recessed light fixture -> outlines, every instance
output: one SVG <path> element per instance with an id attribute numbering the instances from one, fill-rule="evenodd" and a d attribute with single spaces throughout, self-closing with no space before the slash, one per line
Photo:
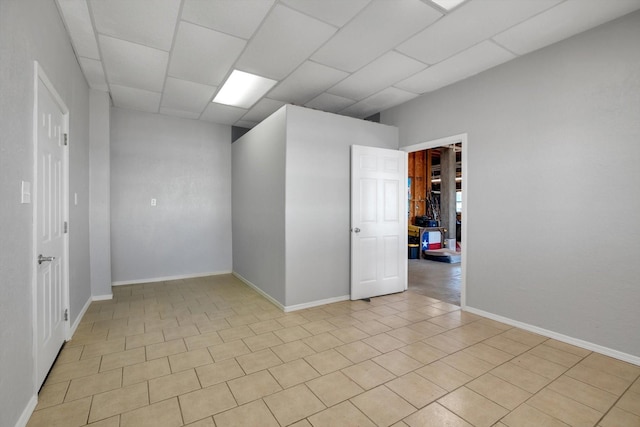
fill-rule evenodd
<path id="1" fill-rule="evenodd" d="M 233 71 L 212 102 L 248 109 L 252 106 L 277 83 L 277 81 L 237 70 Z"/>
<path id="2" fill-rule="evenodd" d="M 431 0 L 431 1 L 447 11 L 449 11 L 453 9 L 458 6 L 466 0 Z"/>

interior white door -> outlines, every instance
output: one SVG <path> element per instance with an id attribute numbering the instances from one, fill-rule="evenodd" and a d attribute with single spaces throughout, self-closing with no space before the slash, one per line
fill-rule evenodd
<path id="1" fill-rule="evenodd" d="M 353 145 L 351 153 L 351 299 L 355 300 L 404 291 L 407 287 L 407 214 L 406 209 L 407 153 L 401 151 Z"/>
<path id="2" fill-rule="evenodd" d="M 65 170 L 65 116 L 46 85 L 38 78 L 36 119 L 36 153 L 35 218 L 36 290 L 36 369 L 37 388 L 41 386 L 66 338 L 65 311 L 65 264 L 66 259 L 64 221 L 66 195 Z"/>

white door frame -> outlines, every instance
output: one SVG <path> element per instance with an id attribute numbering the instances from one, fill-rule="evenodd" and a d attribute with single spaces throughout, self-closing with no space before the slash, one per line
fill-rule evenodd
<path id="1" fill-rule="evenodd" d="M 462 217 L 465 224 L 462 228 L 461 237 L 462 248 L 461 253 L 461 278 L 460 301 L 462 310 L 466 308 L 466 285 L 467 279 L 466 275 L 467 253 L 467 231 L 468 227 L 467 212 L 467 193 L 466 189 L 469 181 L 467 156 L 468 140 L 468 133 L 460 134 L 420 143 L 413 145 L 402 147 L 399 149 L 408 153 L 413 152 L 460 143 L 462 144 Z"/>
<path id="2" fill-rule="evenodd" d="M 37 152 L 38 142 L 38 89 L 40 80 L 51 94 L 54 100 L 58 105 L 63 114 L 63 121 L 64 133 L 69 133 L 69 110 L 66 105 L 38 62 L 34 60 L 34 96 L 33 119 L 33 166 L 32 203 L 33 207 L 32 232 L 32 317 L 33 343 L 32 348 L 34 365 L 33 370 L 33 376 L 34 394 L 38 394 L 37 375 L 38 371 L 37 360 L 38 345 L 37 304 L 37 281 L 38 277 L 37 270 L 37 235 L 38 189 L 38 156 Z M 63 238 L 64 244 L 64 253 L 62 281 L 63 294 L 62 301 L 64 307 L 69 307 L 69 234 L 65 233 Z M 69 219 L 69 152 L 68 147 L 64 150 L 63 161 L 63 220 L 68 223 Z M 65 330 L 65 340 L 70 340 L 70 322 L 66 321 L 64 326 Z"/>

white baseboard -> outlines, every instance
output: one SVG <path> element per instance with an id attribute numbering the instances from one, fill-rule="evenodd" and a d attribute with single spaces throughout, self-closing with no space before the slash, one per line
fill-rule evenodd
<path id="1" fill-rule="evenodd" d="M 90 305 L 94 301 L 109 300 L 113 298 L 112 294 L 107 295 L 93 296 L 87 300 L 85 304 L 78 314 L 74 322 L 70 327 L 67 333 L 66 341 L 69 341 L 72 337 L 77 329 L 83 317 L 86 313 Z M 36 393 L 30 400 L 16 424 L 16 427 L 25 427 L 27 424 L 38 402 L 38 397 Z"/>
<path id="2" fill-rule="evenodd" d="M 70 329 L 68 333 L 67 341 L 71 339 L 79 325 L 84 315 L 88 309 L 90 305 L 93 300 L 93 298 L 89 298 L 79 313 Z"/>
<path id="3" fill-rule="evenodd" d="M 235 271 L 231 273 L 237 278 L 257 292 L 268 300 L 282 310 L 285 311 L 285 306 L 283 305 L 260 288 L 239 274 Z"/>
<path id="4" fill-rule="evenodd" d="M 222 271 L 181 275 L 161 277 L 142 279 L 133 280 L 117 281 L 112 282 L 112 286 L 120 286 L 136 284 L 151 283 L 155 282 L 176 280 L 196 278 L 203 277 L 226 274 L 230 274 L 233 272 L 229 270 Z"/>
<path id="5" fill-rule="evenodd" d="M 318 306 L 344 301 L 350 299 L 350 295 L 344 295 L 342 296 L 336 297 L 320 300 L 318 300 L 306 303 L 298 304 L 290 306 L 286 306 L 284 312 L 290 312 L 310 308 Z"/>
<path id="6" fill-rule="evenodd" d="M 100 295 L 94 296 L 92 297 L 92 301 L 100 301 L 109 300 L 113 299 L 113 294 L 107 294 L 105 295 Z"/>
<path id="7" fill-rule="evenodd" d="M 89 307 L 92 301 L 98 301 L 109 300 L 113 299 L 112 293 L 107 295 L 103 295 L 93 296 L 87 300 L 87 301 L 76 318 L 73 324 L 70 328 L 69 333 L 67 340 L 70 340 L 79 325 L 79 324 Z"/>
<path id="8" fill-rule="evenodd" d="M 15 425 L 15 427 L 25 427 L 27 424 L 36 407 L 38 402 L 38 398 L 37 394 L 34 394 L 29 401 Z"/>
<path id="9" fill-rule="evenodd" d="M 469 312 L 475 314 L 532 332 L 550 338 L 569 344 L 602 354 L 633 364 L 640 366 L 640 357 L 629 354 L 593 343 L 568 336 L 532 325 L 508 318 L 478 309 L 467 306 L 463 309 Z"/>
<path id="10" fill-rule="evenodd" d="M 236 272 L 231 273 L 239 279 L 285 312 L 290 312 L 318 306 L 342 301 L 351 299 L 349 295 L 340 296 L 326 299 L 313 301 L 305 303 L 288 306 L 283 305 L 257 286 Z"/>

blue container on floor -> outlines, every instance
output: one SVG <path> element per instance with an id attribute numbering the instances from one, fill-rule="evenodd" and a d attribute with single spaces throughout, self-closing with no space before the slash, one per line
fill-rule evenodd
<path id="1" fill-rule="evenodd" d="M 408 259 L 419 259 L 419 253 L 420 253 L 418 244 L 409 244 L 408 247 Z"/>

